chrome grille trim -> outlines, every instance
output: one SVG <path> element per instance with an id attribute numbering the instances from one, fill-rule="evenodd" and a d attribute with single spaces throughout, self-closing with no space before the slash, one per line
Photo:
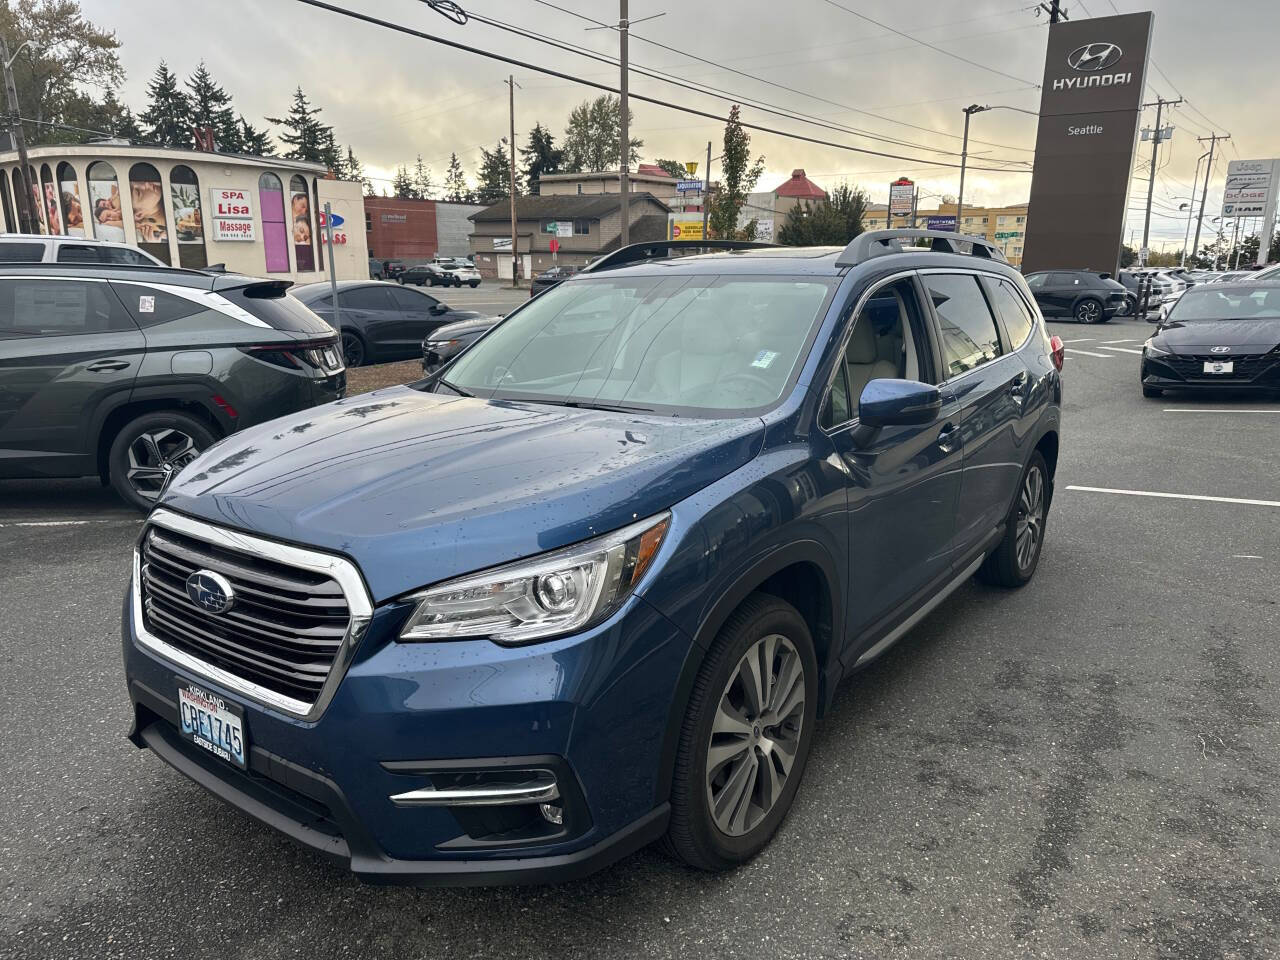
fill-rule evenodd
<path id="1" fill-rule="evenodd" d="M 160 508 L 149 516 L 143 537 L 155 526 L 222 548 L 292 567 L 332 579 L 339 585 L 349 612 L 349 621 L 315 702 L 297 699 L 270 689 L 208 662 L 167 642 L 149 631 L 143 613 L 141 539 L 134 551 L 132 580 L 130 589 L 135 638 L 139 645 L 180 667 L 274 709 L 307 720 L 317 720 L 331 700 L 372 617 L 372 602 L 359 571 L 352 562 L 342 557 L 285 544 L 200 521 Z M 295 642 L 304 645 L 309 642 L 301 639 Z"/>

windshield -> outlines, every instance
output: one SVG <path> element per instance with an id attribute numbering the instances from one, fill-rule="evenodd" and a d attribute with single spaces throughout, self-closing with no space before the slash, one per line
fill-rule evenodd
<path id="1" fill-rule="evenodd" d="M 1169 319 L 1175 321 L 1217 319 L 1271 319 L 1280 318 L 1280 286 L 1259 288 L 1239 287 L 1220 288 L 1206 287 L 1192 288 L 1183 293 L 1170 312 Z"/>
<path id="2" fill-rule="evenodd" d="M 716 416 L 749 415 L 778 402 L 798 364 L 820 314 L 839 278 L 683 275 L 670 277 L 619 277 L 579 280 L 558 285 L 535 298 L 460 357 L 446 372 L 447 385 L 478 396 Z"/>

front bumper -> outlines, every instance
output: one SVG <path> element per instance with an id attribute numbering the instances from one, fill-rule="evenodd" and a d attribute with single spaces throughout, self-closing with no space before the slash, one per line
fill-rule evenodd
<path id="1" fill-rule="evenodd" d="M 1186 354 L 1158 355 L 1143 354 L 1141 365 L 1141 381 L 1145 386 L 1166 389 L 1220 389 L 1254 391 L 1280 392 L 1280 354 L 1273 352 L 1269 354 L 1248 356 L 1210 356 Z M 1232 360 L 1234 368 L 1231 374 L 1211 374 L 1202 372 L 1206 360 Z"/>
<path id="2" fill-rule="evenodd" d="M 129 737 L 225 801 L 371 882 L 461 885 L 558 882 L 586 875 L 644 846 L 664 833 L 670 811 L 659 790 L 665 724 L 689 644 L 683 633 L 643 600 L 634 596 L 611 621 L 581 636 L 511 650 L 483 640 L 400 645 L 393 640 L 409 611 L 404 603 L 380 606 L 331 702 L 312 723 L 254 702 L 139 646 L 134 637 L 133 603 L 126 603 L 123 636 L 126 677 L 135 715 Z M 517 765 L 554 771 L 564 811 L 563 827 L 531 830 L 510 819 L 448 806 L 400 806 L 390 798 L 431 785 L 431 776 L 443 770 L 487 771 Z M 242 707 L 248 746 L 246 772 L 211 756 L 179 736 L 176 689 L 180 682 L 193 682 Z M 537 820 L 537 804 L 518 815 Z"/>

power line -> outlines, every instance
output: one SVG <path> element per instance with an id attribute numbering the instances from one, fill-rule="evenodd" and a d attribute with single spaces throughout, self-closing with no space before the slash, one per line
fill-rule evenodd
<path id="1" fill-rule="evenodd" d="M 618 94 L 618 88 L 586 79 L 418 30 L 319 0 L 295 0 L 297 2 L 356 20 L 474 54 L 524 69 L 570 81 L 608 93 Z M 741 121 L 742 128 L 842 150 L 920 164 L 932 164 L 926 159 L 878 151 Z M 701 117 L 720 123 L 724 120 L 723 116 L 642 94 L 630 94 L 636 100 Z M 970 165 L 969 169 L 998 173 L 1030 173 L 1029 169 L 1012 169 L 1004 167 L 974 167 Z M 936 163 L 932 165 L 958 168 L 960 164 Z"/>
<path id="2" fill-rule="evenodd" d="M 885 30 L 939 53 L 978 68 L 1010 79 L 1029 84 L 1038 88 L 1039 85 L 972 60 L 878 21 L 841 4 L 833 0 L 822 0 L 826 3 Z"/>
<path id="3" fill-rule="evenodd" d="M 632 32 L 630 38 L 743 77 L 749 80 L 761 83 L 840 108 L 849 112 L 871 117 L 886 122 L 957 140 L 962 139 L 959 135 L 891 118 L 757 76 L 642 36 Z M 545 0 L 533 0 L 541 5 L 549 7 L 600 27 L 612 28 L 612 25 Z M 1002 144 L 970 138 L 972 142 L 985 145 L 1034 153 L 1033 149 Z M 1037 84 L 1014 77 L 1009 77 L 1029 87 L 1039 88 Z"/>
<path id="4" fill-rule="evenodd" d="M 959 152 L 903 139 L 883 136 L 873 132 L 843 124 L 828 122 L 816 116 L 753 98 L 704 83 L 691 84 L 638 64 L 632 61 L 629 71 L 685 89 L 732 103 L 740 103 L 786 119 L 797 120 L 835 131 L 901 146 L 911 147 L 945 155 L 960 156 Z M 490 18 L 471 13 L 469 18 L 483 24 L 617 67 L 620 61 L 576 44 Z M 990 162 L 1026 165 L 1027 161 L 1004 160 L 990 157 Z M 432 0 L 421 0 L 428 3 Z"/>

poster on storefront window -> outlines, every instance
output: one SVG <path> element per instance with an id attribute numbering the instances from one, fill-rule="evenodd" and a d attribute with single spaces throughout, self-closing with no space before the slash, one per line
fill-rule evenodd
<path id="1" fill-rule="evenodd" d="M 85 237 L 86 233 L 84 219 L 84 212 L 80 196 L 78 180 L 74 178 L 74 171 L 71 178 L 61 180 L 59 184 L 62 208 L 65 213 L 65 231 L 68 236 Z"/>
<path id="2" fill-rule="evenodd" d="M 113 179 L 90 179 L 88 183 L 90 207 L 92 214 L 94 236 L 98 239 L 115 242 L 124 242 L 125 236 L 123 217 L 118 182 Z"/>
<path id="3" fill-rule="evenodd" d="M 52 181 L 46 181 L 43 185 L 46 217 L 50 234 L 59 235 L 63 234 L 62 223 L 59 208 L 57 186 Z"/>
<path id="4" fill-rule="evenodd" d="M 198 185 L 171 183 L 171 194 L 175 220 L 175 230 L 178 244 L 203 244 L 204 236 L 200 194 Z"/>
<path id="5" fill-rule="evenodd" d="M 153 181 L 133 178 L 130 184 L 135 228 L 139 244 L 167 244 L 168 234 L 163 202 L 161 183 L 157 180 Z"/>
<path id="6" fill-rule="evenodd" d="M 315 265 L 312 240 L 312 225 L 309 195 L 303 190 L 292 189 L 291 194 L 291 212 L 293 241 L 295 245 L 295 255 L 298 272 L 315 270 Z"/>

